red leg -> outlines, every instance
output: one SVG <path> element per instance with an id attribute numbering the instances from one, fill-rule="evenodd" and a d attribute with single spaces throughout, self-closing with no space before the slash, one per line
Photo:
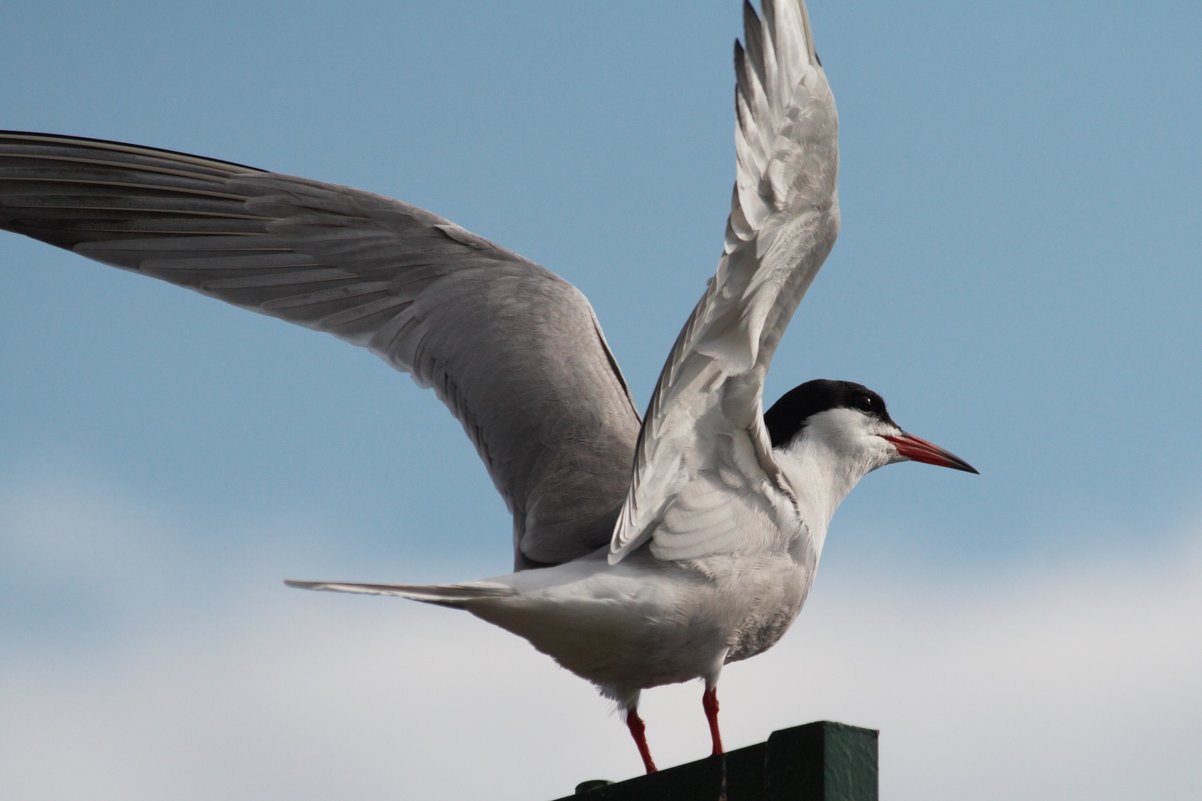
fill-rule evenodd
<path id="1" fill-rule="evenodd" d="M 718 722 L 719 703 L 716 692 L 716 686 L 706 687 L 703 696 L 703 706 L 709 726 L 713 746 L 712 755 L 721 755 L 723 750 Z"/>
<path id="2" fill-rule="evenodd" d="M 629 707 L 626 711 L 626 722 L 644 765 L 647 774 L 655 773 L 657 769 L 651 756 L 645 735 L 645 726 L 643 721 L 638 715 L 635 707 Z"/>

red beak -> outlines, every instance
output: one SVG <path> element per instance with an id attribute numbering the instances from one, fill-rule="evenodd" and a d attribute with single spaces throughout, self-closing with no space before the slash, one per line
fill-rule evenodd
<path id="1" fill-rule="evenodd" d="M 894 444 L 898 452 L 902 456 L 915 461 L 936 465 L 978 474 L 980 473 L 965 461 L 945 450 L 927 441 L 907 433 L 903 433 L 899 435 L 881 435 L 884 439 Z"/>

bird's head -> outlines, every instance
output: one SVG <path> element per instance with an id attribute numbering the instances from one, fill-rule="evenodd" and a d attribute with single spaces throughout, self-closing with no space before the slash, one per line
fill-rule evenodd
<path id="1" fill-rule="evenodd" d="M 803 459 L 823 461 L 828 471 L 846 472 L 853 482 L 876 468 L 896 462 L 912 460 L 974 473 L 978 472 L 966 462 L 938 446 L 905 432 L 892 420 L 880 395 L 864 386 L 854 382 L 819 379 L 802 384 L 782 396 L 765 414 L 765 422 L 774 450 L 786 450 Z"/>

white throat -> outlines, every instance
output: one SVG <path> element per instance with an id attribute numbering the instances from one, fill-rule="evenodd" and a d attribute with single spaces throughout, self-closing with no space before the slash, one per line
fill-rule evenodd
<path id="1" fill-rule="evenodd" d="M 801 518 L 808 528 L 816 550 L 815 557 L 820 555 L 830 521 L 839 505 L 865 474 L 894 460 L 884 440 L 867 430 L 865 416 L 849 409 L 833 409 L 812 416 L 800 434 L 787 444 L 774 450 L 774 457 L 792 488 L 797 499 Z"/>

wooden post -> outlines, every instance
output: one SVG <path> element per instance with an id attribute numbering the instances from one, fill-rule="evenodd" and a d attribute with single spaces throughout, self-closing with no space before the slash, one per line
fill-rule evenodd
<path id="1" fill-rule="evenodd" d="M 773 732 L 767 741 L 730 752 L 721 757 L 711 757 L 619 783 L 583 782 L 575 794 L 559 801 L 754 801 L 878 801 L 878 731 L 823 721 Z"/>

